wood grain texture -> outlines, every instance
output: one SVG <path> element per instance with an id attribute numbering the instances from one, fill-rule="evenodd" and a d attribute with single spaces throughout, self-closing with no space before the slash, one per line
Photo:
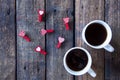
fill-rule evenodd
<path id="1" fill-rule="evenodd" d="M 65 69 L 64 70 L 63 61 L 63 57 L 66 51 L 73 46 L 73 17 L 74 19 L 73 14 L 73 0 L 69 1 L 70 0 L 46 0 L 46 29 L 54 29 L 55 31 L 55 33 L 54 34 L 50 34 L 46 35 L 46 49 L 48 53 L 48 55 L 46 57 L 46 64 L 47 62 L 46 69 L 46 80 L 72 80 L 73 78 L 70 74 L 69 75 Z M 70 17 L 70 22 L 69 24 L 71 29 L 70 31 L 66 31 L 65 28 L 65 26 L 62 18 L 67 17 L 67 16 Z M 62 45 L 60 49 L 57 49 L 56 46 L 58 41 L 58 37 L 61 36 L 65 38 L 65 42 Z"/>
<path id="2" fill-rule="evenodd" d="M 16 0 L 16 5 L 17 21 L 17 35 L 18 35 L 21 30 L 25 30 L 26 31 L 28 36 L 30 36 L 30 37 L 32 41 L 30 42 L 26 42 L 25 40 L 18 36 L 17 37 L 17 80 L 45 80 L 45 56 L 34 51 L 36 50 L 34 50 L 39 44 L 44 50 L 45 48 L 45 37 L 43 36 L 41 36 L 40 31 L 41 28 L 45 28 L 44 22 L 38 22 L 38 10 L 40 9 L 44 10 L 44 0 Z"/>
<path id="3" fill-rule="evenodd" d="M 77 77 L 74 79 L 79 80 L 104 80 L 104 50 L 96 50 L 91 48 L 84 43 L 81 36 L 82 32 L 82 30 L 87 23 L 93 20 L 99 19 L 104 20 L 104 0 L 98 0 L 100 1 L 96 0 L 76 0 L 75 3 L 75 42 L 76 46 L 80 46 L 83 47 L 89 51 L 87 52 L 90 52 L 93 61 L 92 66 L 93 69 L 97 74 L 96 78 L 92 78 L 90 75 L 86 74 L 82 76 Z"/>
<path id="4" fill-rule="evenodd" d="M 0 80 L 15 80 L 15 0 L 0 0 Z"/>
<path id="5" fill-rule="evenodd" d="M 120 6 L 120 0 L 114 0 L 116 1 L 110 0 L 105 0 L 105 21 L 109 24 L 111 28 L 113 33 L 113 37 L 112 38 L 111 43 L 115 49 L 115 51 L 111 54 L 107 52 L 105 52 L 105 65 L 106 63 L 105 68 L 105 80 L 120 80 L 120 40 L 119 42 L 120 36 L 119 32 L 120 30 L 120 8 L 119 10 Z"/>

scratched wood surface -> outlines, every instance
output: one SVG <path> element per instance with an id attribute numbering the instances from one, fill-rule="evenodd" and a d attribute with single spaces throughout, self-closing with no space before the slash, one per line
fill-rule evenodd
<path id="1" fill-rule="evenodd" d="M 44 50 L 45 48 L 45 37 L 40 35 L 40 30 L 41 28 L 45 28 L 45 23 L 43 22 L 38 22 L 38 10 L 40 9 L 44 10 L 44 0 L 16 0 L 16 9 L 17 17 L 16 21 L 17 19 L 17 25 L 16 23 L 17 29 L 17 33 L 18 35 L 21 30 L 25 30 L 27 34 L 31 39 L 31 42 L 27 42 L 23 39 L 21 37 L 17 36 L 17 80 L 45 80 L 45 56 L 40 54 L 34 51 L 36 50 L 34 50 L 37 46 L 41 46 Z"/>
<path id="2" fill-rule="evenodd" d="M 92 57 L 93 62 L 92 65 L 93 70 L 97 73 L 97 74 L 96 78 L 92 78 L 90 75 L 86 74 L 82 76 L 77 77 L 74 79 L 79 80 L 104 80 L 104 50 L 96 50 L 91 48 L 84 43 L 81 36 L 82 32 L 82 30 L 87 23 L 93 20 L 99 19 L 104 20 L 104 0 L 98 0 L 100 1 L 94 0 L 76 0 L 75 6 L 76 4 L 75 13 L 76 11 L 75 18 L 75 43 L 76 45 L 74 46 L 80 46 L 86 48 L 90 53 Z"/>
<path id="3" fill-rule="evenodd" d="M 14 80 L 15 78 L 15 6 L 14 8 L 15 4 L 15 0 L 0 0 L 0 80 Z"/>
<path id="4" fill-rule="evenodd" d="M 120 55 L 120 43 L 119 38 L 120 40 L 120 34 L 118 33 L 120 30 L 120 8 L 119 10 L 120 6 L 120 0 L 114 0 L 116 1 L 110 0 L 105 0 L 105 20 L 110 26 L 112 28 L 113 36 L 111 43 L 114 47 L 115 48 L 115 52 L 112 54 L 107 53 L 109 52 L 105 52 L 105 80 L 120 80 L 120 57 L 119 59 Z"/>
<path id="5" fill-rule="evenodd" d="M 73 76 L 72 76 L 65 71 L 63 64 L 63 57 L 66 51 L 73 46 L 73 19 L 74 21 L 73 14 L 73 0 L 69 1 L 70 0 L 56 0 L 50 1 L 52 0 L 46 0 L 46 29 L 54 29 L 55 31 L 55 33 L 54 34 L 46 35 L 46 49 L 48 53 L 48 55 L 46 57 L 46 80 L 73 80 Z M 62 18 L 64 18 L 65 17 L 70 17 L 70 24 L 69 24 L 71 29 L 70 31 L 66 31 L 65 28 L 65 26 Z M 60 36 L 65 38 L 65 41 L 59 50 L 58 48 L 57 50 L 56 46 L 58 42 L 58 37 Z"/>
<path id="6" fill-rule="evenodd" d="M 119 60 L 120 54 L 120 45 L 119 41 L 120 37 L 119 30 L 120 32 L 120 19 L 120 0 L 0 0 L 0 80 L 120 80 L 120 58 Z M 105 21 L 109 24 L 111 28 L 113 33 L 113 37 L 111 41 L 111 43 L 115 49 L 115 52 L 111 53 L 108 52 L 103 49 L 97 50 L 91 48 L 84 43 L 81 36 L 82 30 L 87 23 L 96 19 L 100 19 Z M 78 46 L 86 48 L 90 53 L 92 57 L 93 63 L 92 62 L 92 67 L 97 74 L 97 78 L 93 78 L 88 74 L 86 74 L 82 76 L 73 76 L 68 73 L 65 70 L 63 64 L 63 57 L 66 51 L 73 46 Z M 25 40 L 18 36 L 18 34 L 21 30 L 25 30 L 27 34 L 31 39 L 31 42 L 26 42 Z M 66 32 L 65 27 L 65 26 L 62 19 L 64 17 L 70 17 L 70 23 L 69 23 L 71 30 Z M 54 33 L 43 36 L 39 33 L 42 28 L 49 29 L 54 29 L 55 31 Z M 38 22 L 38 9 L 46 10 L 45 11 L 44 22 Z M 46 50 L 48 54 L 45 56 L 34 51 L 34 50 L 39 44 L 42 48 Z M 59 50 L 56 47 L 58 40 L 59 35 L 65 38 L 65 41 Z"/>

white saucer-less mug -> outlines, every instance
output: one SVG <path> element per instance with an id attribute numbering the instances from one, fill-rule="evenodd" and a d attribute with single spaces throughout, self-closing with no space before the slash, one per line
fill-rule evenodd
<path id="1" fill-rule="evenodd" d="M 83 29 L 82 34 L 82 38 L 85 43 L 89 46 L 96 49 L 100 49 L 103 48 L 109 52 L 113 52 L 114 50 L 114 48 L 109 44 L 111 40 L 112 36 L 112 32 L 110 26 L 105 22 L 101 20 L 96 20 L 89 22 Z M 96 23 L 102 25 L 102 27 L 104 27 L 106 31 L 107 35 L 106 38 L 102 44 L 95 46 L 96 45 L 91 45 L 87 40 L 85 34 L 86 34 L 86 30 L 91 27 L 88 25 L 95 24 Z M 92 35 L 93 36 L 96 34 Z M 97 26 L 96 25 L 96 27 L 97 27 Z"/>
<path id="2" fill-rule="evenodd" d="M 90 53 L 85 49 L 81 47 L 74 47 L 70 49 L 65 53 L 63 61 L 64 66 L 67 72 L 73 75 L 77 76 L 82 75 L 86 73 L 89 73 L 92 77 L 96 77 L 96 73 L 92 70 L 94 69 L 91 69 L 92 59 Z M 81 70 L 77 71 L 70 69 L 70 68 L 67 64 L 67 63 L 66 59 L 68 54 L 70 54 L 71 51 L 76 49 L 79 49 L 83 51 L 85 51 L 83 52 L 87 55 L 88 61 L 85 67 Z"/>

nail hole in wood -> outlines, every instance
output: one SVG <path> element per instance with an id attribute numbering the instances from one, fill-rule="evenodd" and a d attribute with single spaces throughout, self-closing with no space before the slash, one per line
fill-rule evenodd
<path id="1" fill-rule="evenodd" d="M 83 5 L 81 7 L 83 10 Z"/>
<path id="2" fill-rule="evenodd" d="M 37 72 L 41 71 L 39 70 L 41 69 L 37 68 Z"/>
<path id="3" fill-rule="evenodd" d="M 96 11 L 98 8 L 99 7 L 96 7 Z"/>
<path id="4" fill-rule="evenodd" d="M 24 66 L 24 70 L 26 70 L 26 66 Z"/>
<path id="5" fill-rule="evenodd" d="M 10 7 L 7 11 L 7 15 L 10 15 Z"/>
<path id="6" fill-rule="evenodd" d="M 56 11 L 58 10 L 54 9 L 54 13 L 56 13 Z"/>

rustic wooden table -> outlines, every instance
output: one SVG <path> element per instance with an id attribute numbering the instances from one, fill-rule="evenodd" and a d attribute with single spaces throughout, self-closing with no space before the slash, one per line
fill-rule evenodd
<path id="1" fill-rule="evenodd" d="M 120 27 L 120 0 L 0 0 L 0 80 L 120 80 L 120 33 L 119 35 Z M 108 52 L 103 49 L 99 50 L 96 50 L 89 47 L 85 44 L 81 38 L 81 32 L 84 26 L 89 22 L 96 19 L 99 19 L 103 20 L 108 23 L 111 27 L 113 33 L 113 37 L 111 41 L 111 43 L 114 47 L 115 48 L 115 52 L 111 53 Z M 96 78 L 92 78 L 89 74 L 84 74 L 86 75 L 75 77 L 77 76 L 73 76 L 66 72 L 63 66 L 63 57 L 66 51 L 73 46 L 80 46 L 85 48 L 91 53 L 93 61 L 92 67 L 95 71 L 97 73 L 97 77 Z M 18 36 L 18 34 L 21 30 L 25 30 L 32 40 L 32 42 L 27 42 Z M 39 9 L 44 9 L 46 14 L 44 18 L 45 20 L 46 21 L 40 23 L 37 20 L 38 15 L 37 10 Z M 55 47 L 57 43 L 57 38 L 58 36 L 62 36 L 66 38 L 65 42 L 59 50 Z M 70 24 L 71 30 L 66 32 L 65 27 L 62 18 L 67 16 L 70 17 Z M 55 34 L 49 34 L 45 36 L 40 35 L 39 31 L 43 28 L 49 29 L 53 29 L 55 30 Z M 43 48 L 49 53 L 45 56 L 40 54 L 34 51 L 34 48 L 39 45 Z"/>

